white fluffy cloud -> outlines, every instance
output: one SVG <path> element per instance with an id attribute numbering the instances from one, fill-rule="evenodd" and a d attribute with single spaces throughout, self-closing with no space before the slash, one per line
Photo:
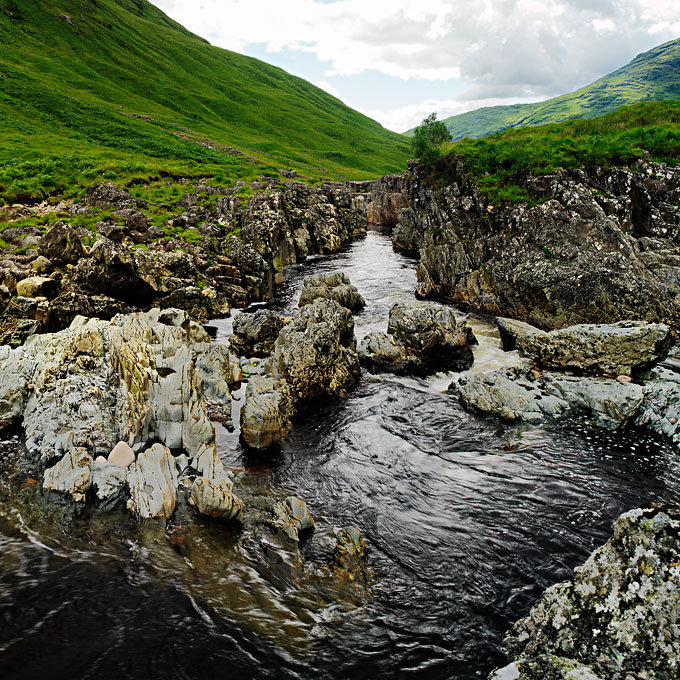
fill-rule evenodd
<path id="1" fill-rule="evenodd" d="M 155 4 L 195 32 L 224 48 L 243 52 L 249 44 L 264 44 L 271 54 L 285 49 L 313 54 L 325 67 L 321 87 L 342 98 L 332 79 L 338 76 L 359 76 L 370 69 L 404 82 L 404 104 L 390 109 L 380 108 L 379 92 L 366 92 L 348 103 L 375 116 L 389 127 L 403 130 L 418 121 L 427 104 L 443 115 L 476 108 L 482 105 L 540 99 L 573 90 L 626 63 L 639 52 L 680 35 L 679 0 L 369 0 L 338 0 L 334 2 L 305 0 L 152 0 Z M 468 91 L 451 98 L 421 102 L 410 101 L 407 83 L 415 79 L 456 83 L 455 93 L 463 82 Z"/>

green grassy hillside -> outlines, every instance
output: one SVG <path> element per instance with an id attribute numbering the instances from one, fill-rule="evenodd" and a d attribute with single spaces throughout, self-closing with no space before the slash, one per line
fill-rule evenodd
<path id="1" fill-rule="evenodd" d="M 576 118 L 592 118 L 611 112 L 622 106 L 645 101 L 661 101 L 671 99 L 680 99 L 680 40 L 675 40 L 657 47 L 638 56 L 626 66 L 575 92 L 538 103 L 484 108 L 443 120 L 455 139 L 477 138 L 506 129 L 554 123 Z"/>
<path id="2" fill-rule="evenodd" d="M 676 164 L 680 162 L 680 101 L 642 103 L 622 107 L 611 113 L 594 119 L 576 120 L 556 124 L 508 130 L 479 139 L 467 139 L 447 145 L 444 155 L 433 173 L 433 180 L 445 183 L 456 166 L 451 161 L 459 157 L 475 181 L 494 203 L 525 201 L 532 202 L 523 188 L 523 178 L 528 173 L 539 175 L 553 172 L 559 168 L 567 169 L 585 166 L 615 166 L 630 165 L 640 158 Z"/>
<path id="3" fill-rule="evenodd" d="M 363 179 L 402 169 L 408 154 L 408 141 L 348 107 L 335 98 L 303 80 L 257 60 L 214 47 L 186 30 L 145 0 L 0 0 L 0 122 L 3 132 L 0 142 L 0 194 L 9 200 L 38 198 L 99 177 L 126 179 L 160 173 L 196 175 L 216 173 L 235 176 L 293 166 L 309 179 L 348 177 Z"/>

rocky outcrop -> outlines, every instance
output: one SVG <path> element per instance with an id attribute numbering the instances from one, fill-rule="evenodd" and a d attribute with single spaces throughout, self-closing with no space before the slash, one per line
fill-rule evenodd
<path id="1" fill-rule="evenodd" d="M 471 330 L 464 321 L 459 322 L 450 308 L 434 303 L 425 303 L 409 305 L 397 303 L 390 310 L 387 334 L 381 333 L 371 333 L 362 341 L 359 351 L 362 364 L 370 371 L 375 373 L 383 371 L 399 374 L 427 375 L 441 371 L 461 371 L 470 368 L 474 360 L 471 344 L 476 342 Z"/>
<path id="2" fill-rule="evenodd" d="M 274 350 L 274 345 L 279 334 L 285 323 L 283 318 L 273 311 L 266 309 L 261 309 L 251 313 L 243 312 L 235 317 L 233 325 L 233 334 L 229 340 L 230 349 L 238 355 L 249 357 L 262 357 L 269 356 Z"/>
<path id="3" fill-rule="evenodd" d="M 299 302 L 300 307 L 310 304 L 317 299 L 326 299 L 333 300 L 353 312 L 357 312 L 364 308 L 366 303 L 356 287 L 352 285 L 348 276 L 341 272 L 326 274 L 322 273 L 304 278 L 303 288 Z"/>
<path id="4" fill-rule="evenodd" d="M 492 674 L 491 679 L 515 678 L 521 680 L 590 678 L 594 680 L 625 680 L 629 678 L 672 680 L 678 677 L 680 661 L 680 634 L 678 630 L 680 609 L 680 509 L 672 507 L 653 507 L 633 510 L 623 515 L 613 524 L 613 538 L 594 552 L 582 567 L 577 568 L 573 581 L 555 585 L 548 589 L 526 617 L 514 625 L 505 642 L 512 658 L 518 659 L 507 668 Z"/>
<path id="5" fill-rule="evenodd" d="M 56 334 L 34 335 L 19 349 L 0 348 L 0 424 L 5 427 L 16 421 L 22 423 L 25 435 L 25 458 L 28 464 L 44 472 L 44 488 L 81 501 L 89 487 L 80 476 L 84 455 L 107 458 L 116 444 L 123 442 L 133 449 L 137 459 L 127 470 L 126 482 L 130 495 L 129 508 L 141 517 L 170 516 L 178 488 L 178 475 L 183 471 L 187 489 L 201 511 L 208 515 L 237 517 L 243 508 L 231 492 L 231 481 L 217 455 L 214 430 L 206 410 L 205 391 L 214 399 L 227 399 L 232 368 L 218 357 L 212 357 L 206 332 L 179 310 L 156 311 L 117 317 L 111 322 L 76 318 L 69 329 Z M 102 483 L 103 470 L 99 472 L 96 493 L 98 503 L 107 504 L 106 489 L 121 498 L 119 483 Z M 228 375 L 216 376 L 221 367 Z M 179 462 L 184 455 L 187 465 Z"/>
<path id="6" fill-rule="evenodd" d="M 410 180 L 406 174 L 384 176 L 376 183 L 370 196 L 370 201 L 367 207 L 367 221 L 369 225 L 396 226 L 400 220 L 401 211 L 410 206 Z"/>
<path id="7" fill-rule="evenodd" d="M 292 429 L 292 419 L 295 412 L 294 403 L 289 387 L 285 381 L 271 376 L 252 376 L 249 381 L 246 390 L 245 403 L 241 411 L 241 435 L 248 446 L 258 449 L 263 449 L 273 446 L 289 435 Z"/>
<path id="8" fill-rule="evenodd" d="M 72 264 L 76 263 L 87 254 L 80 238 L 72 226 L 64 222 L 59 221 L 40 239 L 39 248 L 40 255 L 45 257 L 55 264 Z"/>
<path id="9" fill-rule="evenodd" d="M 405 248 L 416 244 L 420 253 L 417 295 L 454 303 L 458 308 L 524 320 L 546 331 L 582 323 L 604 323 L 633 319 L 666 323 L 677 331 L 680 292 L 679 239 L 680 209 L 676 200 L 680 187 L 680 169 L 641 161 L 635 167 L 560 171 L 546 176 L 517 178 L 534 204 L 493 206 L 480 192 L 460 161 L 450 156 L 445 187 L 429 181 L 423 169 L 412 167 L 409 193 L 411 206 L 402 211 L 400 223 L 395 230 L 395 244 Z"/>

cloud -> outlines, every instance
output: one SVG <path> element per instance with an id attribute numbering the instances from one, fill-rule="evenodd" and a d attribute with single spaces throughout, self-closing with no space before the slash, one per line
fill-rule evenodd
<path id="1" fill-rule="evenodd" d="M 479 107 L 485 101 L 509 102 L 533 97 L 534 101 L 574 90 L 627 63 L 633 56 L 680 34 L 677 0 L 370 0 L 338 0 L 334 2 L 305 0 L 151 0 L 194 32 L 227 49 L 244 52 L 249 44 L 265 44 L 272 55 L 285 49 L 313 54 L 323 65 L 323 88 L 339 96 L 332 79 L 338 76 L 359 76 L 370 69 L 407 83 L 412 80 L 464 83 L 470 90 L 461 98 L 440 100 L 442 107 Z M 378 102 L 370 99 L 379 95 L 367 91 L 358 104 L 365 110 L 381 112 L 381 121 L 402 119 L 405 110 L 421 110 L 426 103 L 408 103 L 406 87 L 404 106 L 383 113 Z"/>

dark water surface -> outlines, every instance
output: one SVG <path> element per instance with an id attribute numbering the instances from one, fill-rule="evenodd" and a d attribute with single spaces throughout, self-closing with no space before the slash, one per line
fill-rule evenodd
<path id="1" fill-rule="evenodd" d="M 0 678 L 454 678 L 464 680 L 482 677 L 504 661 L 500 644 L 504 630 L 527 611 L 546 586 L 571 577 L 572 569 L 609 536 L 610 523 L 622 512 L 649 499 L 677 500 L 680 486 L 678 455 L 659 440 L 637 432 L 607 434 L 578 425 L 567 429 L 507 426 L 466 413 L 444 390 L 453 376 L 439 376 L 426 381 L 366 375 L 350 398 L 305 418 L 272 461 L 242 451 L 235 437 L 219 431 L 220 452 L 226 464 L 244 469 L 237 480 L 253 493 L 295 493 L 307 501 L 320 527 L 304 549 L 312 561 L 332 544 L 333 527 L 355 525 L 364 533 L 377 582 L 369 592 L 333 598 L 310 579 L 296 583 L 272 577 L 243 545 L 236 531 L 208 526 L 197 528 L 189 566 L 162 541 L 162 527 L 136 527 L 121 514 L 106 520 L 38 517 L 33 506 L 7 500 L 32 494 L 12 471 L 17 438 L 0 446 Z M 286 270 L 287 283 L 273 306 L 283 312 L 293 312 L 305 274 L 342 269 L 367 299 L 368 307 L 357 319 L 357 336 L 385 328 L 390 304 L 411 298 L 415 283 L 412 261 L 393 252 L 388 237 L 372 231 L 336 257 L 319 259 Z M 487 370 L 515 360 L 502 352 L 491 325 L 472 321 L 481 341 L 474 370 Z M 219 342 L 228 334 L 229 322 L 214 322 Z"/>

